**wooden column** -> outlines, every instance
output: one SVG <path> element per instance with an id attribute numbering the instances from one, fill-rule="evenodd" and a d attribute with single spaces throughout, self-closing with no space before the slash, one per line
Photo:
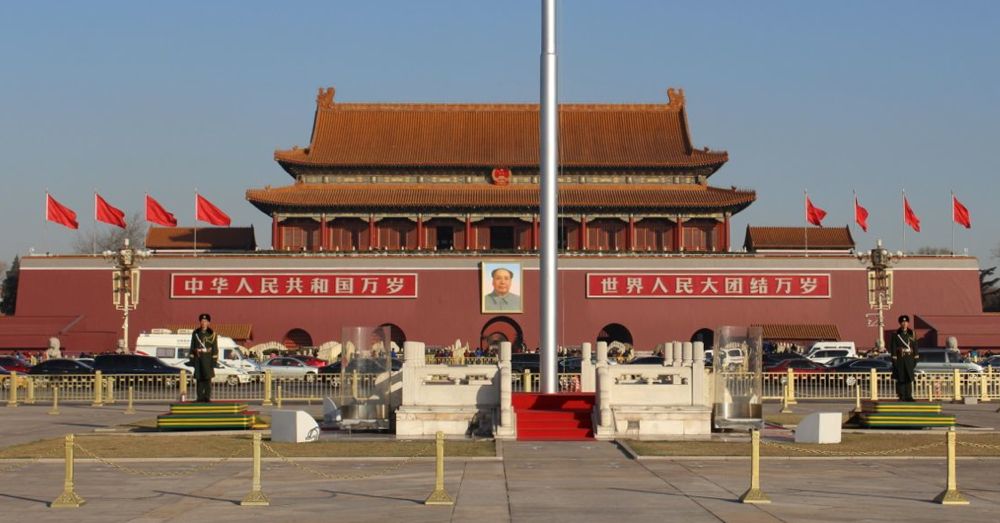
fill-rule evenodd
<path id="1" fill-rule="evenodd" d="M 679 252 L 683 250 L 684 244 L 683 222 L 682 218 L 678 214 L 674 234 L 674 249 Z"/>
<path id="2" fill-rule="evenodd" d="M 635 226 L 634 215 L 630 214 L 629 216 L 627 236 L 627 251 L 634 251 L 635 245 Z"/>
<path id="3" fill-rule="evenodd" d="M 372 250 L 376 249 L 378 246 L 378 237 L 376 228 L 375 224 L 374 215 L 369 214 L 369 235 L 370 239 L 369 244 L 369 249 Z"/>
<path id="4" fill-rule="evenodd" d="M 328 231 L 326 214 L 322 213 L 320 217 L 320 249 L 323 251 L 328 251 L 330 248 L 330 242 L 328 236 Z"/>
<path id="5" fill-rule="evenodd" d="M 272 250 L 281 250 L 280 242 L 279 229 L 279 225 L 277 213 L 272 215 Z"/>
<path id="6" fill-rule="evenodd" d="M 417 225 L 417 250 L 423 250 L 425 242 L 424 235 L 424 230 L 423 219 L 422 214 L 418 214 Z"/>
<path id="7" fill-rule="evenodd" d="M 465 218 L 465 250 L 472 250 L 473 243 L 472 240 L 472 233 L 471 216 L 467 214 Z"/>
<path id="8" fill-rule="evenodd" d="M 539 222 L 538 215 L 532 215 L 532 236 L 531 234 L 532 242 L 532 249 L 537 250 L 539 247 L 538 237 L 539 235 Z"/>
<path id="9" fill-rule="evenodd" d="M 726 212 L 724 216 L 724 220 L 723 225 L 724 228 L 723 233 L 723 241 L 722 252 L 729 252 L 731 247 L 730 241 L 731 243 L 730 218 L 730 213 Z"/>
<path id="10" fill-rule="evenodd" d="M 586 215 L 581 215 L 580 218 L 579 243 L 580 250 L 587 250 L 588 243 L 587 238 L 587 232 Z"/>

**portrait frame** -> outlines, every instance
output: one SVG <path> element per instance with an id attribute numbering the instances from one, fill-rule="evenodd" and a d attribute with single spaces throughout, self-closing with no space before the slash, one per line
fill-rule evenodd
<path id="1" fill-rule="evenodd" d="M 494 260 L 494 261 L 480 261 L 480 302 L 482 314 L 518 314 L 523 313 L 524 289 L 522 263 L 515 261 Z M 494 280 L 494 273 L 498 270 L 506 270 L 511 274 L 509 290 L 506 296 L 500 297 L 495 293 Z"/>

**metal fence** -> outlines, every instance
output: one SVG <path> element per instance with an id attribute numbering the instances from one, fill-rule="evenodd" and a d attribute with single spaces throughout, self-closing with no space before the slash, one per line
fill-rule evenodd
<path id="1" fill-rule="evenodd" d="M 541 389 L 540 378 L 540 373 L 520 372 L 512 372 L 512 392 L 537 392 Z M 581 392 L 582 377 L 580 373 L 561 373 L 557 375 L 559 392 Z"/>
<path id="2" fill-rule="evenodd" d="M 891 400 L 896 398 L 895 385 L 890 372 L 834 373 L 795 373 L 782 372 L 778 373 L 763 373 L 763 398 L 768 399 L 779 399 L 788 393 L 792 399 L 843 400 L 854 400 L 859 392 L 863 400 L 872 399 Z M 982 402 L 1000 398 L 1000 373 L 927 372 L 917 374 L 913 389 L 914 399 L 928 400 L 957 401 L 967 397 L 976 398 Z M 730 373 L 725 373 L 727 381 L 737 377 Z M 785 387 L 787 383 L 792 383 L 787 391 Z"/>

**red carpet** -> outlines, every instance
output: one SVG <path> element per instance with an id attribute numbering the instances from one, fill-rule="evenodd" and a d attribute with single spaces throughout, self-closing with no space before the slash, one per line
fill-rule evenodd
<path id="1" fill-rule="evenodd" d="M 535 393 L 514 393 L 512 399 L 513 406 L 516 416 L 517 440 L 584 440 L 594 438 L 591 416 L 596 396 L 592 393 L 561 393 L 548 395 Z"/>

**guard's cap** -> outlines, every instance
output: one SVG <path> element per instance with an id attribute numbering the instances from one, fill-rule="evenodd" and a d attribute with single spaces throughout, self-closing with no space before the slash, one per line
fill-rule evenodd
<path id="1" fill-rule="evenodd" d="M 206 313 L 203 313 L 199 315 L 199 321 L 205 320 L 207 321 L 211 321 L 211 317 L 210 314 Z"/>
<path id="2" fill-rule="evenodd" d="M 911 321 L 910 320 L 909 316 L 904 314 L 904 315 L 899 316 L 898 321 L 900 323 L 907 322 Z"/>

